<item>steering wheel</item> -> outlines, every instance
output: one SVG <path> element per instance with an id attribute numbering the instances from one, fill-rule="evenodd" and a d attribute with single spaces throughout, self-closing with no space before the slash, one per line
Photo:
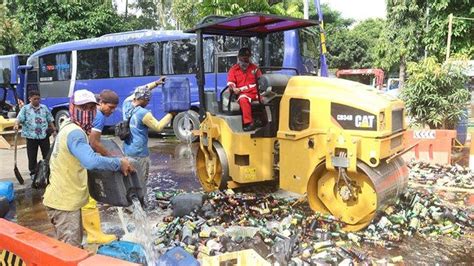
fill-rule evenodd
<path id="1" fill-rule="evenodd" d="M 229 88 L 228 84 L 221 92 L 220 95 L 221 102 L 222 108 L 223 111 L 224 109 L 223 103 L 224 105 L 223 97 L 223 95 L 228 89 L 230 94 L 229 95 L 229 97 L 227 107 L 227 112 L 231 112 L 231 107 L 232 97 L 235 97 L 235 95 L 231 89 L 230 91 Z"/>

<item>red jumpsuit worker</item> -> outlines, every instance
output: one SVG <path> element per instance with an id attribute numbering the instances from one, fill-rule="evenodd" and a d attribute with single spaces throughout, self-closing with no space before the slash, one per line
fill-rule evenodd
<path id="1" fill-rule="evenodd" d="M 241 48 L 238 53 L 238 60 L 237 64 L 233 65 L 229 71 L 228 75 L 227 84 L 234 93 L 238 95 L 238 101 L 242 112 L 243 122 L 243 131 L 251 131 L 255 129 L 255 125 L 253 120 L 251 106 L 251 100 L 258 100 L 257 91 L 257 80 L 262 74 L 256 65 L 250 62 L 251 52 L 249 48 Z"/>

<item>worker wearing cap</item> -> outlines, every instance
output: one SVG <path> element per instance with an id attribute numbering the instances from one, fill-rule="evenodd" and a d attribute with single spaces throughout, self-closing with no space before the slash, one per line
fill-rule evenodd
<path id="1" fill-rule="evenodd" d="M 82 237 L 81 208 L 87 204 L 89 195 L 87 183 L 87 170 L 93 169 L 117 171 L 121 170 L 127 176 L 133 169 L 127 158 L 110 158 L 104 157 L 94 152 L 88 143 L 87 135 L 77 122 L 70 121 L 66 121 L 61 124 L 60 130 L 56 138 L 55 143 L 50 161 L 50 173 L 49 184 L 46 188 L 44 195 L 43 202 L 47 209 L 48 216 L 54 227 L 57 239 L 77 247 L 81 247 Z M 97 103 L 94 94 L 86 90 L 79 90 L 74 93 L 74 99 L 73 104 L 78 108 L 84 111 L 91 111 L 97 109 Z"/>
<path id="2" fill-rule="evenodd" d="M 105 126 L 105 119 L 111 115 L 115 110 L 119 103 L 119 97 L 115 92 L 111 90 L 105 89 L 100 93 L 99 98 L 99 105 L 97 111 L 97 113 L 94 118 L 91 131 L 89 135 L 89 139 L 91 147 L 97 152 L 104 156 L 111 156 L 112 154 L 104 147 L 100 141 L 101 136 L 103 130 Z"/>
<path id="3" fill-rule="evenodd" d="M 170 113 L 166 114 L 162 119 L 158 121 L 149 110 L 145 108 L 148 104 L 152 96 L 152 89 L 159 85 L 163 84 L 165 77 L 162 77 L 158 80 L 136 88 L 131 96 L 125 99 L 122 109 L 123 109 L 123 119 L 127 121 L 130 117 L 130 137 L 124 141 L 124 151 L 125 155 L 136 159 L 140 167 L 137 170 L 139 178 L 140 177 L 144 183 L 148 177 L 150 162 L 148 144 L 148 133 L 149 129 L 156 131 L 160 131 L 168 124 L 169 124 L 174 114 Z"/>
<path id="4" fill-rule="evenodd" d="M 257 65 L 250 62 L 251 52 L 249 48 L 241 48 L 238 53 L 238 62 L 232 66 L 228 73 L 227 84 L 234 93 L 238 95 L 238 101 L 242 113 L 243 127 L 243 131 L 251 131 L 255 129 L 254 121 L 252 116 L 251 101 L 258 99 L 257 80 L 262 74 Z"/>

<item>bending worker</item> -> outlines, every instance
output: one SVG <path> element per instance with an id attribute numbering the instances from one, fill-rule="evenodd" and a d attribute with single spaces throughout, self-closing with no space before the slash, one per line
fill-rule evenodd
<path id="1" fill-rule="evenodd" d="M 50 161 L 50 183 L 46 188 L 43 200 L 43 205 L 46 206 L 48 216 L 55 229 L 56 238 L 62 241 L 77 247 L 81 247 L 82 237 L 81 208 L 87 204 L 89 196 L 87 182 L 87 173 L 86 169 L 95 169 L 117 171 L 121 170 L 127 176 L 133 169 L 127 158 L 109 158 L 101 156 L 93 151 L 89 145 L 85 131 L 81 128 L 78 122 L 66 121 L 61 124 L 61 129 L 56 139 L 54 149 Z M 73 104 L 81 110 L 86 112 L 93 111 L 97 108 L 97 104 L 94 94 L 86 90 L 79 90 L 74 93 L 74 99 Z"/>
<path id="2" fill-rule="evenodd" d="M 99 96 L 99 105 L 96 111 L 91 113 L 88 115 L 77 108 L 73 108 L 73 113 L 77 115 L 72 117 L 76 120 L 80 118 L 88 118 L 79 122 L 82 128 L 91 129 L 89 132 L 86 132 L 89 136 L 90 145 L 94 151 L 104 156 L 110 157 L 112 155 L 103 145 L 100 140 L 105 124 L 105 118 L 110 116 L 116 108 L 119 102 L 119 97 L 114 91 L 108 90 L 103 90 Z M 88 203 L 81 209 L 82 213 L 82 223 L 87 235 L 87 243 L 92 244 L 104 244 L 116 240 L 116 236 L 112 234 L 105 234 L 101 228 L 101 224 L 100 213 L 95 200 L 89 196 Z"/>
<path id="3" fill-rule="evenodd" d="M 258 100 L 257 80 L 262 74 L 257 65 L 250 62 L 251 50 L 244 47 L 239 50 L 238 55 L 238 62 L 230 68 L 228 75 L 227 84 L 234 93 L 238 95 L 238 101 L 242 113 L 243 127 L 243 131 L 251 131 L 260 125 L 255 124 L 252 116 L 251 101 Z"/>
<path id="4" fill-rule="evenodd" d="M 148 177 L 150 165 L 148 142 L 148 133 L 149 129 L 160 131 L 169 123 L 173 117 L 174 113 L 168 113 L 159 121 L 155 118 L 149 110 L 145 108 L 148 104 L 152 96 L 151 92 L 153 88 L 164 83 L 164 77 L 161 77 L 159 80 L 136 88 L 131 96 L 126 99 L 123 104 L 123 119 L 126 120 L 130 118 L 130 137 L 124 141 L 124 147 L 123 149 L 126 156 L 136 159 L 140 167 L 137 169 L 138 175 L 142 180 L 143 184 L 146 185 L 146 181 Z"/>

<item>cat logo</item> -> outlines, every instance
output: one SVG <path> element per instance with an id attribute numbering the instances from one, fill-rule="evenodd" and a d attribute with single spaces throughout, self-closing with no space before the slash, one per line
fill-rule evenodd
<path id="1" fill-rule="evenodd" d="M 355 126 L 358 128 L 373 128 L 374 126 L 375 115 L 355 115 Z"/>
<path id="2" fill-rule="evenodd" d="M 14 254 L 6 250 L 0 250 L 0 266 L 26 266 L 26 265 L 21 258 Z"/>

